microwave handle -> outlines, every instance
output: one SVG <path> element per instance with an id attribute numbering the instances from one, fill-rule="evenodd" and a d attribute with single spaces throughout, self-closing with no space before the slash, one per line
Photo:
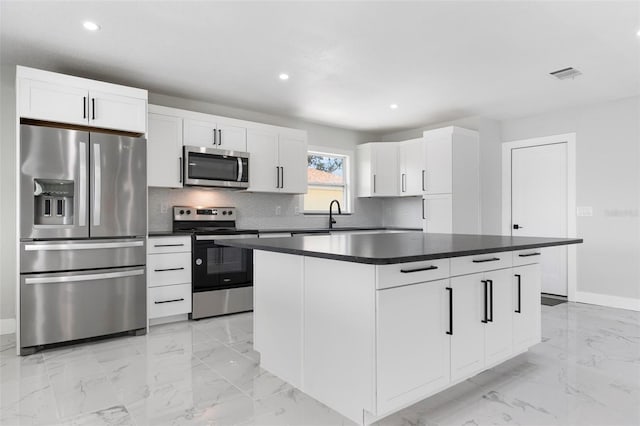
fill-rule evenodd
<path id="1" fill-rule="evenodd" d="M 238 169 L 238 174 L 237 181 L 240 182 L 242 181 L 243 172 L 243 168 L 242 159 L 239 157 L 237 157 Z"/>

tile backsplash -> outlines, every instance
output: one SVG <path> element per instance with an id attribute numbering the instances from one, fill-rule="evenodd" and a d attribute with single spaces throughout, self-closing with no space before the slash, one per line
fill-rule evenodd
<path id="1" fill-rule="evenodd" d="M 177 205 L 191 206 L 234 207 L 238 208 L 237 227 L 247 229 L 319 228 L 328 226 L 328 217 L 324 215 L 304 215 L 297 210 L 301 207 L 301 195 L 251 193 L 244 191 L 233 191 L 217 189 L 197 188 L 170 189 L 166 188 L 149 188 L 149 204 L 148 208 L 149 222 L 149 231 L 167 231 L 172 229 L 172 206 Z M 351 226 L 374 227 L 383 225 L 382 203 L 381 199 L 369 199 L 355 198 L 354 203 L 354 211 L 352 215 L 336 216 L 337 226 Z"/>

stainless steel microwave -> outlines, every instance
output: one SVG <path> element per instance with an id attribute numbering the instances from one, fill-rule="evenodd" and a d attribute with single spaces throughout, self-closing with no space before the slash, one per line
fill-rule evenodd
<path id="1" fill-rule="evenodd" d="M 249 187 L 249 153 L 237 151 L 231 151 L 192 146 L 183 146 L 183 162 L 184 184 L 188 186 L 198 186 L 221 187 L 233 189 L 244 189 Z"/>

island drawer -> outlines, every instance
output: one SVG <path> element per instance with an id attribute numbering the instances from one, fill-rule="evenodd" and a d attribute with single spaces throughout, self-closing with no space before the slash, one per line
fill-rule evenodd
<path id="1" fill-rule="evenodd" d="M 540 263 L 541 257 L 542 252 L 540 248 L 535 248 L 537 249 L 532 249 L 516 251 L 512 252 L 513 254 L 513 265 L 518 266 L 537 263 Z"/>
<path id="2" fill-rule="evenodd" d="M 377 266 L 377 289 L 381 289 L 390 288 L 403 285 L 436 280 L 449 277 L 449 259 L 437 259 L 433 260 Z"/>
<path id="3" fill-rule="evenodd" d="M 147 265 L 149 281 L 149 287 L 153 287 L 177 284 L 191 283 L 191 253 L 185 252 L 183 253 L 174 253 L 152 254 L 147 257 Z"/>
<path id="4" fill-rule="evenodd" d="M 191 236 L 169 236 L 167 237 L 150 237 L 148 243 L 148 253 L 151 254 L 168 253 L 191 252 Z"/>
<path id="5" fill-rule="evenodd" d="M 463 275 L 492 270 L 507 268 L 512 267 L 512 254 L 511 250 L 506 252 L 501 252 L 451 258 L 451 276 Z"/>
<path id="6" fill-rule="evenodd" d="M 190 284 L 183 284 L 179 285 L 175 285 L 151 288 L 149 290 L 148 315 L 149 319 L 157 318 L 188 313 L 191 313 L 191 309 L 192 297 Z"/>

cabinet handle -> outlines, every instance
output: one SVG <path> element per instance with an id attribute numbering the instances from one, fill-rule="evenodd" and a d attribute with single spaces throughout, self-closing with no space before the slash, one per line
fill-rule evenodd
<path id="1" fill-rule="evenodd" d="M 180 157 L 178 158 L 179 162 L 179 183 L 182 183 L 183 179 L 183 164 L 182 157 Z"/>
<path id="2" fill-rule="evenodd" d="M 449 293 L 449 331 L 446 332 L 447 335 L 453 335 L 453 289 L 450 287 L 446 287 L 446 289 Z"/>
<path id="3" fill-rule="evenodd" d="M 501 258 L 494 257 L 492 258 L 484 259 L 472 260 L 473 263 L 482 263 L 486 262 L 499 261 L 500 259 Z"/>
<path id="4" fill-rule="evenodd" d="M 484 318 L 480 321 L 485 324 L 489 322 L 488 315 L 488 281 L 486 280 L 480 280 L 483 284 L 484 300 Z"/>
<path id="5" fill-rule="evenodd" d="M 401 190 L 402 192 L 406 192 L 406 174 L 402 173 L 404 174 L 401 174 Z"/>
<path id="6" fill-rule="evenodd" d="M 422 219 L 425 220 L 426 220 L 425 209 L 425 200 L 423 197 L 422 202 Z"/>
<path id="7" fill-rule="evenodd" d="M 284 168 L 285 167 L 281 166 L 281 188 L 284 189 Z"/>
<path id="8" fill-rule="evenodd" d="M 422 170 L 422 190 L 423 192 L 426 191 L 425 186 L 425 176 L 426 170 Z"/>
<path id="9" fill-rule="evenodd" d="M 83 97 L 83 119 L 86 119 L 87 117 L 87 110 L 86 112 L 87 106 L 87 96 Z"/>
<path id="10" fill-rule="evenodd" d="M 375 195 L 376 191 L 376 176 L 374 173 L 373 178 L 373 192 Z"/>
<path id="11" fill-rule="evenodd" d="M 178 267 L 174 268 L 170 268 L 158 269 L 154 269 L 155 272 L 175 271 L 179 270 L 183 270 L 186 268 L 182 267 Z"/>
<path id="12" fill-rule="evenodd" d="M 488 320 L 489 322 L 493 322 L 493 280 L 487 280 L 489 284 L 489 293 L 490 309 L 489 314 L 490 312 L 490 316 Z"/>
<path id="13" fill-rule="evenodd" d="M 185 245 L 182 243 L 178 244 L 155 244 L 154 247 L 181 247 Z"/>
<path id="14" fill-rule="evenodd" d="M 424 271 L 433 270 L 438 269 L 438 267 L 434 265 L 431 265 L 423 268 L 413 269 L 401 269 L 400 272 L 403 273 L 410 273 Z"/>
<path id="15" fill-rule="evenodd" d="M 179 299 L 174 299 L 162 301 L 156 301 L 153 303 L 158 304 L 169 303 L 174 302 L 178 302 L 186 300 L 183 298 L 177 298 Z"/>
<path id="16" fill-rule="evenodd" d="M 280 188 L 280 177 L 279 166 L 276 166 L 276 175 L 277 179 L 276 188 Z"/>
<path id="17" fill-rule="evenodd" d="M 218 129 L 218 145 L 222 145 L 222 134 L 221 129 Z"/>
<path id="18" fill-rule="evenodd" d="M 92 119 L 95 120 L 96 111 L 95 102 L 95 98 L 93 98 L 91 99 L 92 103 Z"/>
<path id="19" fill-rule="evenodd" d="M 516 310 L 515 309 L 515 313 L 521 313 L 521 275 L 519 274 L 515 274 L 516 279 L 517 277 L 518 293 L 518 306 Z"/>
<path id="20" fill-rule="evenodd" d="M 538 256 L 542 253 L 539 252 L 532 252 L 534 253 L 520 254 L 517 256 L 522 257 Z"/>

